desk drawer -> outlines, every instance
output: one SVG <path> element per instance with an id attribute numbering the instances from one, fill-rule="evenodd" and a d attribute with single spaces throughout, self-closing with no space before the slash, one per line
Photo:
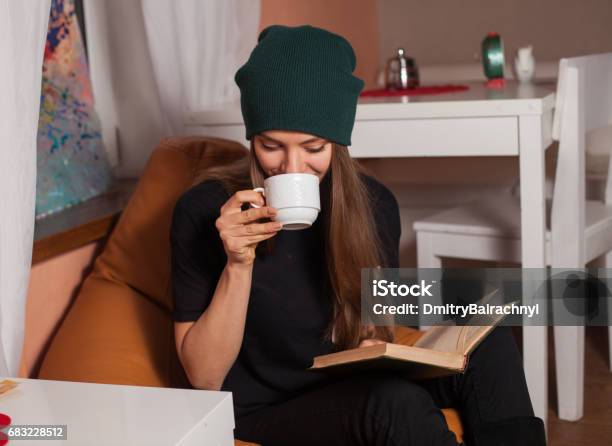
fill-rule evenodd
<path id="1" fill-rule="evenodd" d="M 356 121 L 352 136 L 351 155 L 356 158 L 372 157 L 433 156 L 491 156 L 518 155 L 518 121 L 516 117 L 484 117 L 480 118 L 451 118 L 392 120 L 368 120 Z"/>

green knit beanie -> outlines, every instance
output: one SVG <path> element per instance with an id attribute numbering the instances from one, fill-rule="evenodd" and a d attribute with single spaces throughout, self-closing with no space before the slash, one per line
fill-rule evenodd
<path id="1" fill-rule="evenodd" d="M 309 25 L 294 27 L 273 25 L 263 29 L 258 38 L 258 43 L 245 64 L 235 73 L 235 81 L 241 92 L 241 107 L 246 129 L 246 138 L 250 140 L 253 135 L 268 130 L 294 130 L 315 135 L 346 146 L 351 145 L 351 134 L 355 118 L 357 100 L 365 82 L 352 74 L 356 65 L 355 54 L 349 42 L 339 35 Z"/>

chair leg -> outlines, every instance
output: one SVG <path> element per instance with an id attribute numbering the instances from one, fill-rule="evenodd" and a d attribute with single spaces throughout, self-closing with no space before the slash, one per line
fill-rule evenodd
<path id="1" fill-rule="evenodd" d="M 584 370 L 585 356 L 584 352 L 585 326 L 564 326 L 558 325 L 568 312 L 561 298 L 552 299 L 553 312 L 556 383 L 559 419 L 570 421 L 576 421 L 583 417 L 584 393 Z M 551 280 L 552 292 L 553 296 L 558 297 L 562 296 L 565 291 L 563 281 Z M 555 290 L 555 286 L 561 287 Z"/>
<path id="2" fill-rule="evenodd" d="M 558 406 L 558 415 L 560 419 L 570 421 L 575 421 L 580 419 L 583 415 L 584 393 L 584 335 L 585 331 L 584 326 L 554 326 L 555 360 L 557 384 Z"/>
<path id="3" fill-rule="evenodd" d="M 612 308 L 609 308 L 609 316 L 608 320 L 609 328 L 608 326 L 609 336 L 609 340 L 608 338 L 609 346 L 609 365 L 611 373 L 612 371 Z"/>
<path id="4" fill-rule="evenodd" d="M 608 310 L 608 323 L 609 327 L 608 328 L 609 336 L 608 340 L 609 354 L 609 368 L 612 373 L 612 298 L 608 298 L 607 306 Z M 612 252 L 605 255 L 605 268 L 612 268 Z"/>
<path id="5" fill-rule="evenodd" d="M 417 268 L 442 268 L 442 261 L 433 248 L 434 243 L 433 242 L 436 234 L 423 231 L 416 231 L 417 245 Z M 420 316 L 419 328 L 422 330 L 427 330 L 431 327 L 424 324 L 422 318 Z M 430 298 L 419 297 L 419 307 L 422 308 L 426 298 L 428 303 L 432 303 Z"/>
<path id="6" fill-rule="evenodd" d="M 609 334 L 609 340 L 608 338 L 609 346 L 609 364 L 610 370 L 612 373 L 612 309 L 610 310 L 609 319 L 609 324 L 611 324 L 608 328 Z"/>

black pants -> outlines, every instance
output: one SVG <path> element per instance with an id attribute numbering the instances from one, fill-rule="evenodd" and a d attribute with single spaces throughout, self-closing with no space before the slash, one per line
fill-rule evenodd
<path id="1" fill-rule="evenodd" d="M 464 428 L 464 440 L 467 445 L 489 445 L 496 442 L 491 438 L 501 438 L 500 444 L 507 439 L 502 436 L 523 436 L 516 445 L 544 445 L 542 421 L 534 416 L 526 384 L 520 355 L 510 329 L 506 327 L 498 327 L 472 352 L 466 373 L 424 381 L 412 382 L 393 372 L 368 372 L 336 379 L 316 389 L 280 404 L 257 411 L 236 420 L 235 438 L 255 442 L 264 446 L 287 445 L 362 445 L 366 446 L 385 445 L 408 446 L 433 445 L 439 446 L 458 445 L 455 436 L 448 428 L 440 408 L 454 407 L 459 410 Z"/>

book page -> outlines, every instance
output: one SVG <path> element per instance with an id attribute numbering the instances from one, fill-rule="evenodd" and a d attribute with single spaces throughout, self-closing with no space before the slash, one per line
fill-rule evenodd
<path id="1" fill-rule="evenodd" d="M 460 351 L 466 354 L 472 351 L 484 337 L 498 325 L 503 320 L 506 315 L 504 314 L 493 314 L 489 315 L 476 315 L 473 320 L 470 320 L 470 325 L 463 327 L 464 331 L 461 335 L 461 339 L 459 343 Z M 515 302 L 511 302 L 502 306 L 504 308 L 512 306 Z"/>
<path id="2" fill-rule="evenodd" d="M 461 326 L 456 326 L 452 320 L 447 324 L 432 327 L 413 345 L 417 347 L 447 352 L 454 352 L 466 354 L 492 329 L 491 325 L 496 325 L 503 317 L 503 315 L 476 315 L 469 319 L 469 325 Z M 484 305 L 491 302 L 500 289 L 494 289 L 477 302 L 478 305 Z"/>
<path id="3" fill-rule="evenodd" d="M 460 347 L 459 345 L 460 350 L 466 354 L 470 352 L 477 346 L 477 344 L 495 327 L 487 325 L 488 326 L 465 326 L 461 336 Z"/>
<path id="4" fill-rule="evenodd" d="M 460 352 L 459 344 L 462 332 L 465 327 L 453 325 L 433 326 L 413 345 L 416 347 L 428 349 L 445 352 Z"/>

